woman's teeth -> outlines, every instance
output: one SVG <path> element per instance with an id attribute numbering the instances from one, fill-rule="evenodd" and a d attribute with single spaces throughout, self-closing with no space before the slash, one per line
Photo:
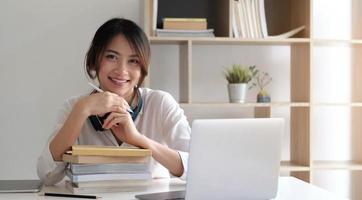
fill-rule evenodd
<path id="1" fill-rule="evenodd" d="M 130 80 L 122 79 L 118 79 L 110 78 L 111 80 L 117 84 L 122 84 L 127 82 Z"/>

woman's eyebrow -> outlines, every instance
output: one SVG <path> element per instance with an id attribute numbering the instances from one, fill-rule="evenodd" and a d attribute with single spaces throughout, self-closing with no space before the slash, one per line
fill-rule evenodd
<path id="1" fill-rule="evenodd" d="M 106 49 L 108 50 L 105 50 L 105 52 L 109 52 L 119 55 L 121 54 L 116 51 L 110 49 Z"/>
<path id="2" fill-rule="evenodd" d="M 106 52 L 110 52 L 118 55 L 122 55 L 116 51 L 111 49 L 107 49 L 107 50 L 104 51 Z M 136 54 L 132 54 L 128 56 L 131 57 L 138 57 L 136 58 L 140 57 Z"/>

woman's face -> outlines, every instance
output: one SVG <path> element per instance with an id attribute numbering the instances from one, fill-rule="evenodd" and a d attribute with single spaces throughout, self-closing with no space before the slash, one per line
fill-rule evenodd
<path id="1" fill-rule="evenodd" d="M 113 38 L 109 44 L 105 49 L 100 61 L 100 66 L 99 70 L 98 77 L 101 87 L 103 90 L 112 92 L 117 94 L 129 101 L 133 97 L 134 88 L 137 84 L 139 80 L 141 75 L 141 71 L 140 62 L 138 55 L 134 52 L 123 35 L 119 34 Z"/>

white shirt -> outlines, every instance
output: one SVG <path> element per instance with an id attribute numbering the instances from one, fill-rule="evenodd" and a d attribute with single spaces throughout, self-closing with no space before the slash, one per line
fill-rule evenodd
<path id="1" fill-rule="evenodd" d="M 190 134 L 191 130 L 183 110 L 170 94 L 166 92 L 157 90 L 153 90 L 146 88 L 140 88 L 140 92 L 143 103 L 142 108 L 134 123 L 137 129 L 140 133 L 153 140 L 162 144 L 166 145 L 170 148 L 178 151 L 182 161 L 184 172 L 181 178 L 185 180 L 187 168 Z M 54 161 L 49 148 L 49 143 L 62 127 L 76 102 L 81 98 L 89 94 L 81 95 L 68 99 L 63 106 L 59 113 L 54 131 L 50 137 L 47 144 L 38 160 L 37 167 L 38 177 L 47 185 L 52 185 L 61 181 L 64 177 L 67 164 L 63 162 Z M 76 144 L 119 146 L 116 139 L 110 131 L 98 132 L 93 128 L 89 120 L 86 120 L 81 130 L 81 133 L 76 142 Z M 150 165 L 150 169 L 153 178 L 159 178 L 170 177 L 169 170 L 152 158 Z M 124 143 L 120 146 L 132 146 Z"/>

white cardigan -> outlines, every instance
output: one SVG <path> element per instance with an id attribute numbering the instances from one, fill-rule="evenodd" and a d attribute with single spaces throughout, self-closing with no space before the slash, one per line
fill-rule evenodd
<path id="1" fill-rule="evenodd" d="M 153 140 L 158 142 L 178 151 L 184 168 L 184 172 L 181 178 L 185 179 L 187 168 L 190 134 L 191 130 L 188 122 L 183 110 L 170 94 L 162 91 L 145 88 L 140 88 L 140 92 L 143 103 L 142 108 L 135 121 L 136 129 L 142 134 Z M 76 102 L 81 98 L 89 94 L 84 94 L 68 99 L 63 106 L 59 113 L 54 131 L 38 160 L 37 167 L 38 177 L 47 185 L 52 185 L 61 181 L 65 175 L 66 163 L 54 161 L 49 149 L 49 143 L 62 127 Z M 119 146 L 113 134 L 109 131 L 99 132 L 95 131 L 88 119 L 81 128 L 81 133 L 76 142 L 77 144 L 98 145 Z M 170 177 L 169 171 L 162 165 L 152 158 L 150 165 L 150 169 L 153 178 L 159 178 Z M 131 146 L 128 144 L 124 143 L 120 146 Z"/>

